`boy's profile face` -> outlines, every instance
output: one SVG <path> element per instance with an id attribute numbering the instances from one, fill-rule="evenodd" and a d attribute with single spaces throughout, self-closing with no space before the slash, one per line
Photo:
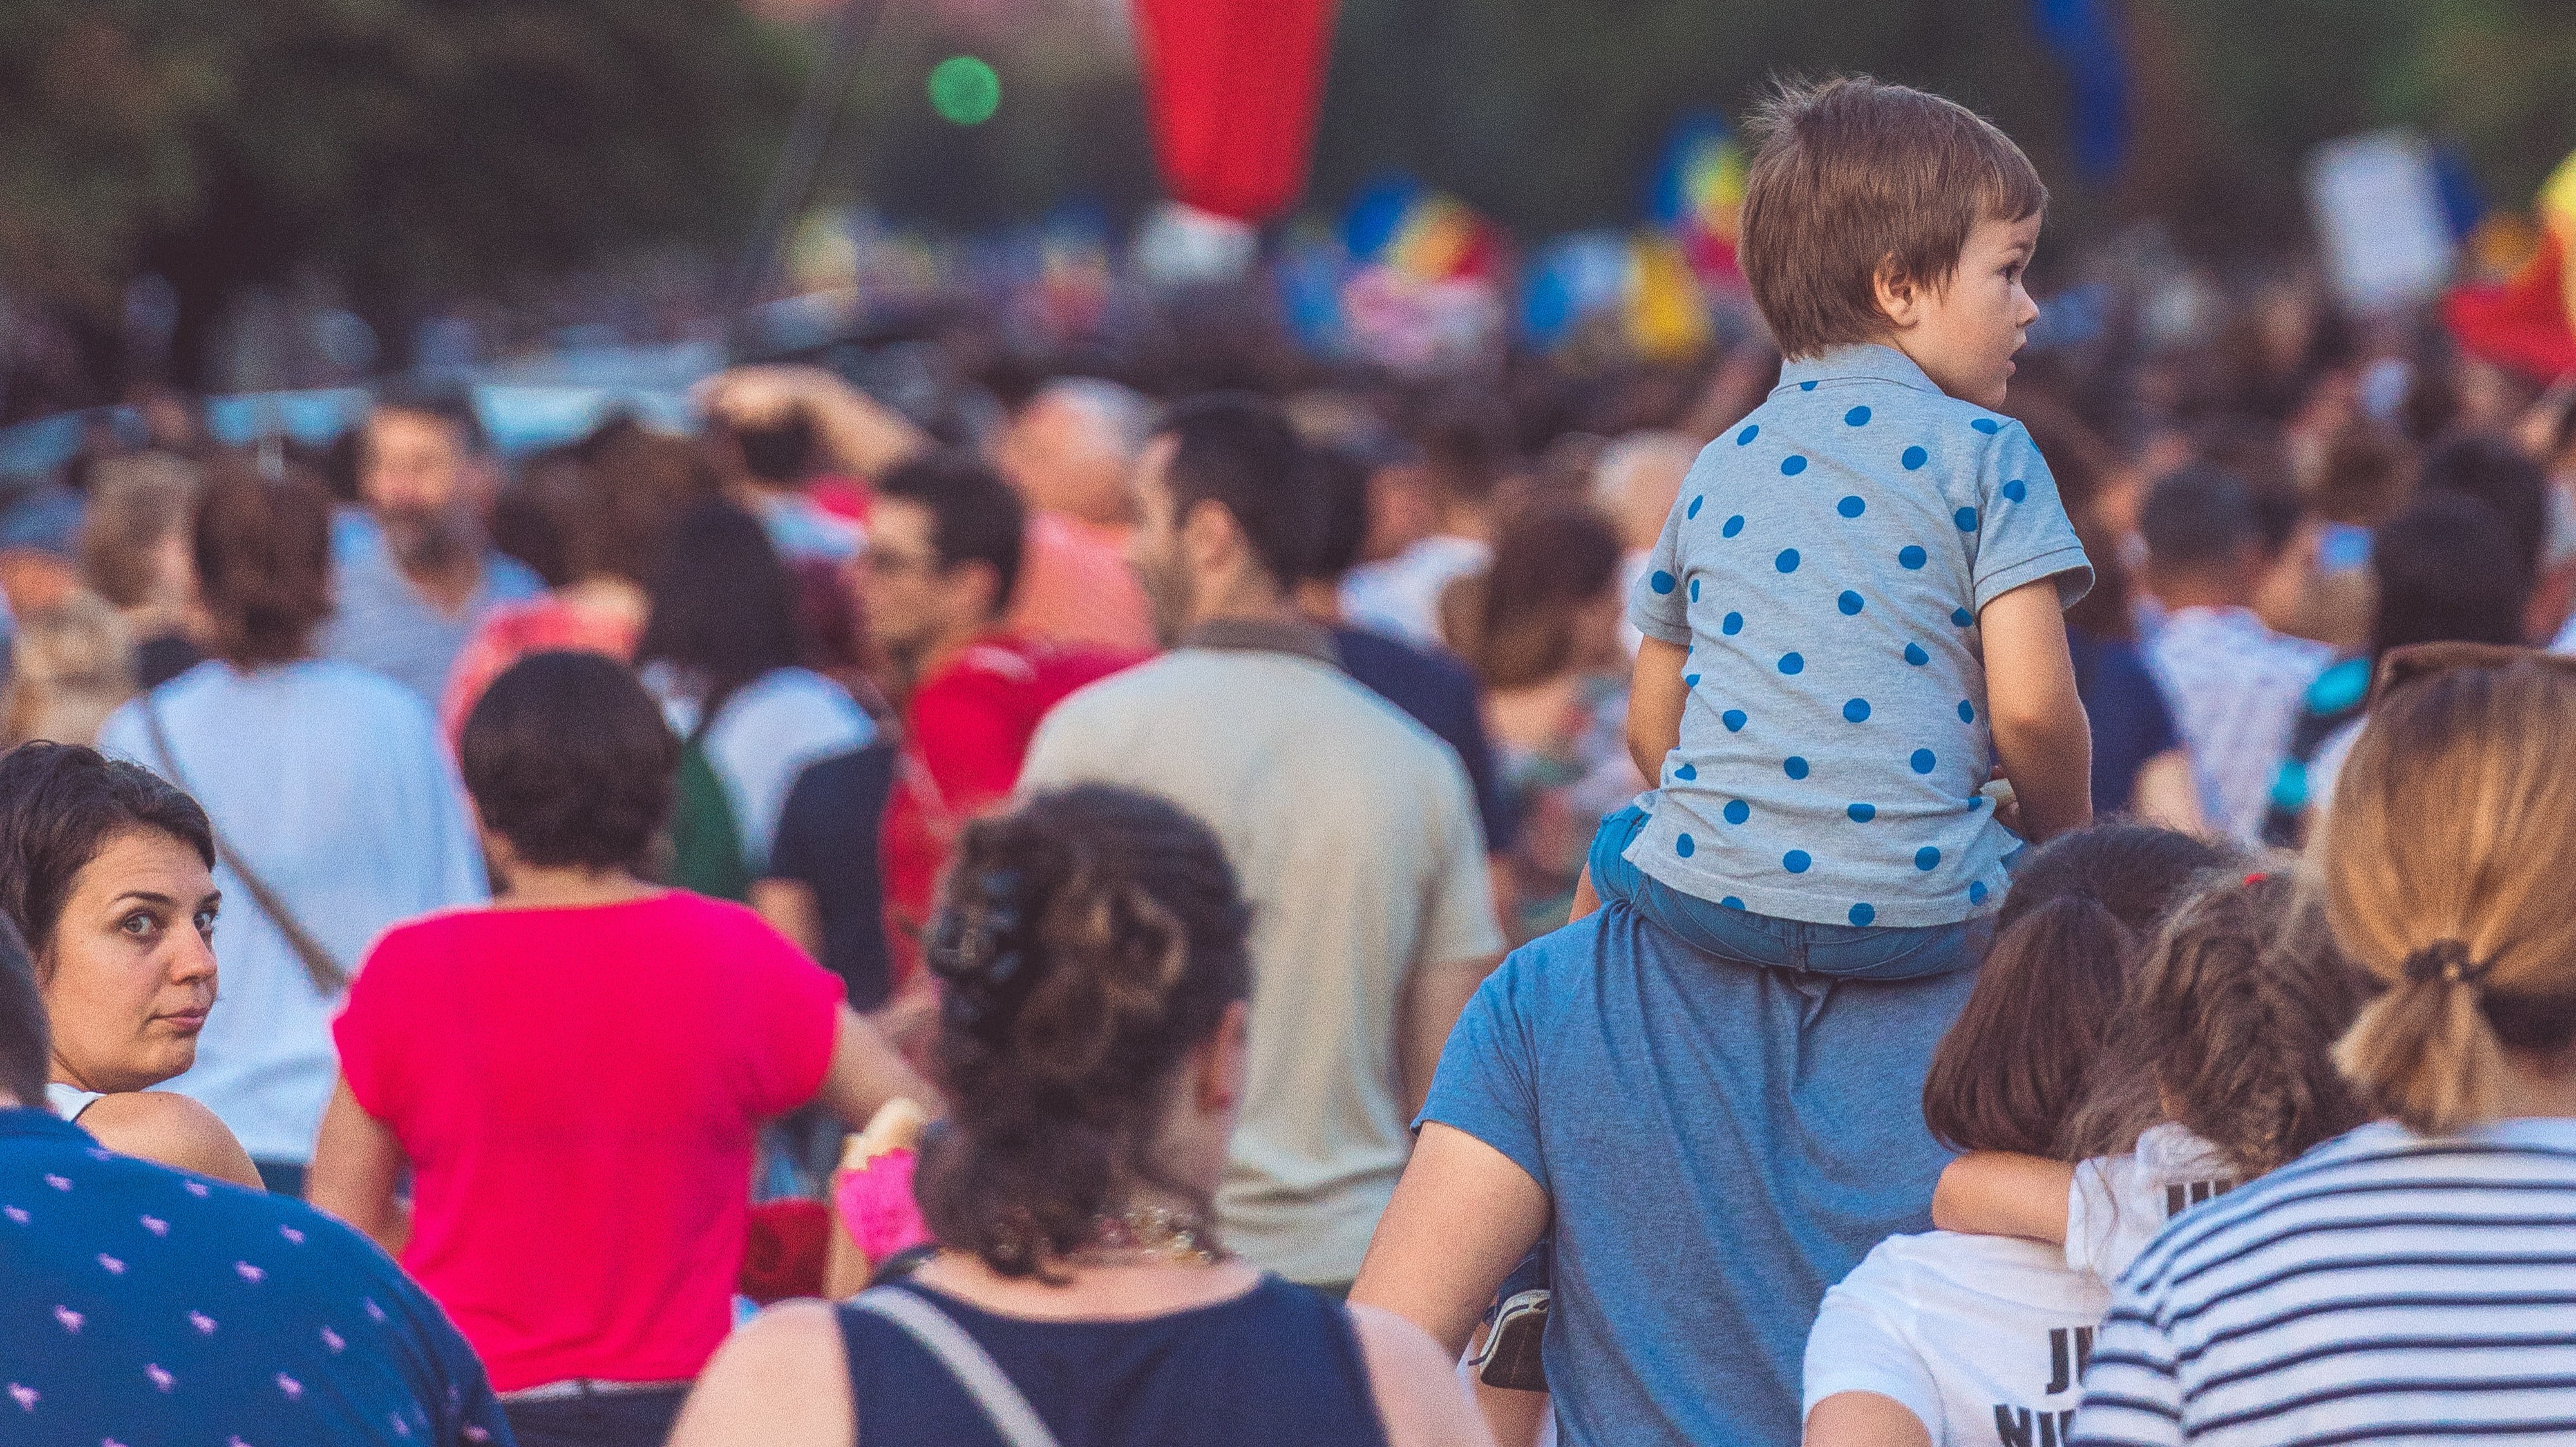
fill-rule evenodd
<path id="1" fill-rule="evenodd" d="M 1938 289 L 1912 282 L 1892 282 L 1883 274 L 1878 283 L 1878 298 L 1892 325 L 1894 343 L 1949 395 L 1989 408 L 2001 408 L 2026 329 L 2040 313 L 2024 287 L 2024 272 L 2036 248 L 2042 217 L 2035 214 L 2019 220 L 1981 219 L 1972 228 L 1948 284 Z"/>

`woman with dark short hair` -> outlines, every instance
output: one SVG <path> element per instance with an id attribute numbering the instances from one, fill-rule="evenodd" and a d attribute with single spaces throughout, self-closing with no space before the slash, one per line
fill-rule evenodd
<path id="1" fill-rule="evenodd" d="M 673 1447 L 899 1447 L 997 1440 L 1173 1447 L 1186 1443 L 1416 1447 L 1489 1442 L 1446 1356 L 1424 1332 L 1389 1312 L 1345 1305 L 1235 1261 L 1213 1231 L 1213 1200 L 1245 1084 L 1250 912 L 1218 839 L 1174 804 L 1098 784 L 1035 795 L 1015 812 L 966 826 L 925 954 L 947 988 L 935 1058 L 955 1104 L 952 1120 L 926 1138 L 914 1187 L 939 1251 L 913 1275 L 835 1308 L 813 1301 L 777 1306 L 740 1333 L 711 1366 L 672 1438 Z"/>
<path id="2" fill-rule="evenodd" d="M 461 766 L 502 891 L 490 908 L 451 911 L 394 928 L 376 944 L 335 1028 L 343 1070 L 316 1148 L 312 1199 L 376 1238 L 439 1300 L 482 1356 L 524 1445 L 659 1443 L 691 1380 L 724 1337 L 744 1245 L 754 1140 L 762 1121 L 815 1100 L 857 1124 L 893 1095 L 931 1098 L 888 1045 L 843 1002 L 841 984 L 743 907 L 645 883 L 636 873 L 671 810 L 678 742 L 628 668 L 596 653 L 541 652 L 512 665 L 483 693 L 461 733 Z"/>
<path id="3" fill-rule="evenodd" d="M 175 1087 L 209 1106 L 247 1149 L 271 1188 L 297 1195 L 336 1070 L 328 1022 L 368 942 L 397 920 L 486 898 L 486 882 L 467 810 L 428 709 L 411 691 L 379 674 L 315 655 L 314 634 L 332 608 L 329 497 L 295 468 L 274 482 L 238 458 L 215 463 L 197 500 L 189 534 L 211 658 L 119 709 L 100 731 L 100 752 L 140 764 L 194 797 L 210 819 L 216 882 L 228 904 L 222 955 L 224 989 L 207 1017 L 194 1066 Z"/>
<path id="4" fill-rule="evenodd" d="M 46 1102 L 62 1119 L 76 1122 L 112 1150 L 259 1188 L 262 1182 L 239 1143 L 207 1107 L 185 1096 L 152 1088 L 189 1070 L 218 989 L 212 937 L 220 899 L 212 875 L 216 856 L 206 815 L 190 797 L 143 769 L 77 746 L 34 741 L 0 755 L 0 912 L 26 941 L 52 1029 Z"/>

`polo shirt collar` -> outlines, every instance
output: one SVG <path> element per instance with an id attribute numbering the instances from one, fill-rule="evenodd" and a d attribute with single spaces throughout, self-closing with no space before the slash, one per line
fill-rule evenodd
<path id="1" fill-rule="evenodd" d="M 1784 362 L 1774 394 L 1818 381 L 1863 379 L 1882 381 L 1936 394 L 1941 390 L 1916 363 L 1896 348 L 1878 344 L 1856 344 L 1833 347 L 1812 357 Z"/>
<path id="2" fill-rule="evenodd" d="M 22 1106 L 11 1108 L 0 1108 L 0 1139 L 27 1137 L 58 1139 L 65 1142 L 86 1145 L 93 1144 L 93 1138 L 78 1125 L 60 1119 L 48 1109 Z"/>
<path id="3" fill-rule="evenodd" d="M 1340 658 L 1329 631 L 1304 619 L 1268 620 L 1221 618 L 1204 621 L 1188 631 L 1181 641 L 1184 647 L 1250 651 L 1272 651 L 1304 657 L 1338 669 Z"/>

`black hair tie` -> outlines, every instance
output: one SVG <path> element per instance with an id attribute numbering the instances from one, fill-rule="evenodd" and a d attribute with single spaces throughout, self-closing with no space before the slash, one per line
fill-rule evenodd
<path id="1" fill-rule="evenodd" d="M 951 1025 L 994 1044 L 1005 1037 L 1019 1009 L 1034 988 L 1038 974 L 1026 951 L 1022 876 L 1015 869 L 985 869 L 963 882 L 937 917 L 924 948 L 925 963 L 947 984 L 942 1007 L 943 1018 Z"/>
<path id="2" fill-rule="evenodd" d="M 2405 979 L 2416 984 L 2433 982 L 2479 984 L 2494 967 L 2494 961 L 2477 962 L 2473 958 L 2466 943 L 2455 938 L 2446 938 L 2425 946 L 2407 957 L 2402 969 Z"/>

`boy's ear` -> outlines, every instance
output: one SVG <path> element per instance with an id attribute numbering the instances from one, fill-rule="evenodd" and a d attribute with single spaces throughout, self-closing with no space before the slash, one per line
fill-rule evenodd
<path id="1" fill-rule="evenodd" d="M 1892 253 L 1882 259 L 1873 275 L 1873 292 L 1877 306 L 1893 327 L 1900 332 L 1908 330 L 1919 321 L 1925 300 L 1924 290 L 1917 281 L 1904 271 L 1896 256 Z"/>

